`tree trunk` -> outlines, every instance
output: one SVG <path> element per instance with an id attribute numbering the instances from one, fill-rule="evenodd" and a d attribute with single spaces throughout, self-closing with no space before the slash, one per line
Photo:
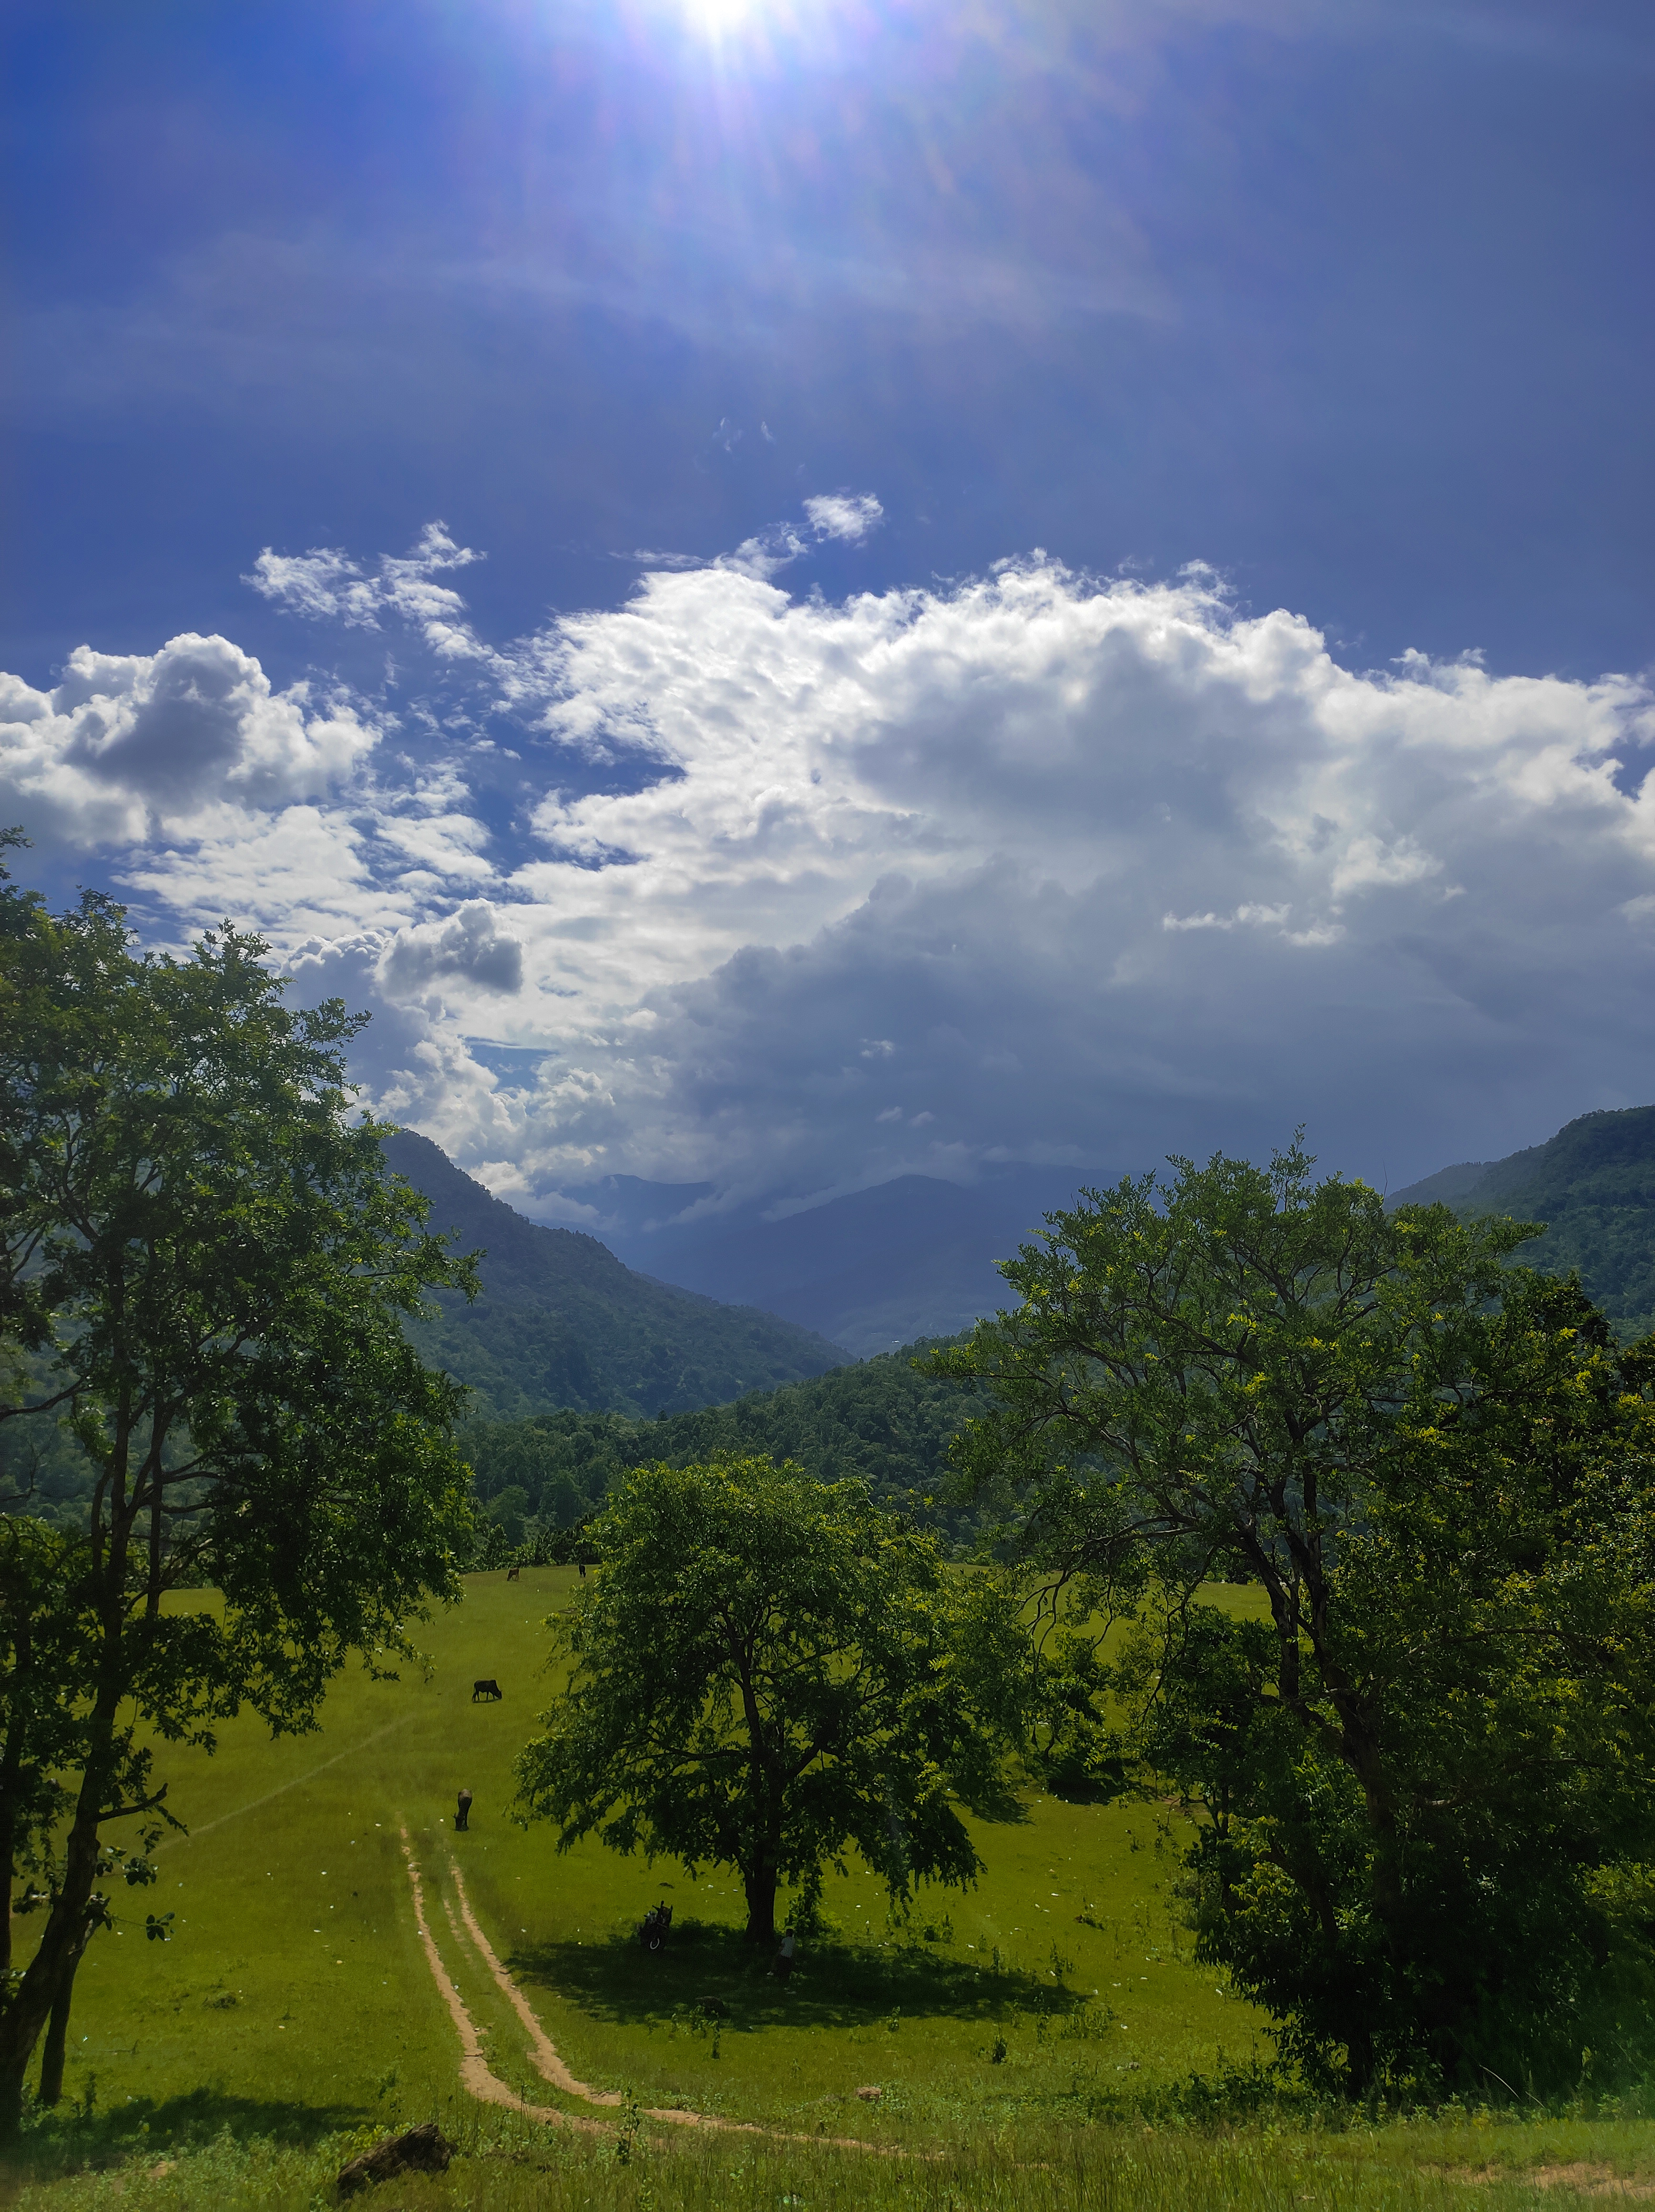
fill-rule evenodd
<path id="1" fill-rule="evenodd" d="M 9 1973 L 13 1948 L 13 1894 L 16 1874 L 15 1854 L 15 1781 L 0 1775 L 0 1879 L 3 1879 L 5 1888 L 3 1925 L 0 1927 L 0 1978 Z"/>
<path id="2" fill-rule="evenodd" d="M 14 2069 L 9 2065 L 0 2069 L 0 2142 L 15 2142 L 21 2132 L 24 2083 L 24 2070 L 21 2065 Z"/>
<path id="3" fill-rule="evenodd" d="M 25 2080 L 36 2045 L 62 1999 L 65 2029 L 72 1978 L 92 1924 L 88 1916 L 96 1875 L 98 1833 L 94 1795 L 90 1817 L 77 1816 L 67 1850 L 64 1884 L 53 1905 L 39 1948 L 0 2015 L 0 2142 L 15 2136 L 20 2125 Z"/>
<path id="4" fill-rule="evenodd" d="M 38 2100 L 44 2106 L 54 2106 L 62 2096 L 67 2033 L 72 2000 L 73 1978 L 78 1962 L 78 1954 L 67 1960 L 52 2008 L 43 2049 Z"/>
<path id="5" fill-rule="evenodd" d="M 752 1945 L 772 1944 L 775 1940 L 775 1901 L 778 1881 L 773 1865 L 760 1863 L 749 1870 L 743 1869 L 743 1886 L 749 1915 L 744 1939 Z"/>
<path id="6" fill-rule="evenodd" d="M 0 2143 L 15 2138 L 21 2126 L 25 2081 L 33 2051 L 63 1993 L 65 2026 L 74 1972 L 94 1924 L 92 1899 L 98 1871 L 100 1817 L 112 1772 L 114 1725 L 119 1703 L 119 1684 L 111 1670 L 103 1682 L 88 1726 L 88 1752 L 82 1770 L 75 1815 L 65 1848 L 63 1877 L 34 1957 L 11 1990 L 0 2014 Z"/>
<path id="7" fill-rule="evenodd" d="M 42 2033 L 62 2008 L 61 2027 L 65 2033 L 75 1972 L 93 1931 L 105 1916 L 93 1898 L 99 1871 L 100 1826 L 106 1809 L 118 1802 L 118 1719 L 127 1689 L 124 1590 L 132 1513 L 125 1499 L 126 1454 L 132 1427 L 130 1407 L 123 1401 L 115 1462 L 118 1471 L 106 1537 L 100 1540 L 94 1511 L 91 1590 L 99 1620 L 100 1649 L 93 1705 L 82 1724 L 79 1788 L 64 1851 L 63 1873 L 37 1950 L 24 1973 L 8 1986 L 0 2005 L 0 2144 L 15 2138 L 20 2130 L 27 2069 Z M 54 2073 L 49 2050 L 43 2072 L 43 2087 Z M 158 1428 L 149 1449 L 158 1455 L 165 1436 Z M 61 2053 L 54 2074 L 61 2086 Z"/>

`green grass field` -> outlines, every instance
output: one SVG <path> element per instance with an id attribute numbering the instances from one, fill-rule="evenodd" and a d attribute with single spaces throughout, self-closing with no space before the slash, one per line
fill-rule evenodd
<path id="1" fill-rule="evenodd" d="M 569 1595 L 573 1569 L 470 1577 L 464 1602 L 429 1624 L 430 1677 L 336 1684 L 319 1735 L 273 1743 L 256 1722 L 227 1728 L 215 1758 L 163 1750 L 172 1806 L 192 1832 L 161 1844 L 160 1889 L 118 1893 L 122 1932 L 97 1938 L 79 1975 L 65 2096 L 76 2116 L 34 2147 L 35 2172 L 123 2152 L 122 2203 L 310 2203 L 339 2137 L 434 2113 L 476 2153 L 441 2182 L 397 2184 L 396 2203 L 1098 2203 L 1125 2142 L 1143 2170 L 1131 2202 L 1425 2203 L 1464 2193 L 1446 2175 L 1519 2150 L 1511 2129 L 1398 2134 L 1306 2139 L 1297 2150 L 1320 2178 L 1286 2193 L 1280 2134 L 1247 2150 L 1145 2132 L 1129 2113 L 1159 2086 L 1269 2054 L 1264 2021 L 1193 1963 L 1168 1896 L 1182 1826 L 1173 1808 L 1073 1805 L 1029 1790 L 1014 1818 L 975 1825 L 985 1875 L 971 1892 L 923 1891 L 906 1923 L 892 1924 L 881 1882 L 858 1867 L 828 1887 L 833 1933 L 805 1948 L 785 1990 L 741 1942 L 741 1894 L 731 1874 L 621 1859 L 592 1844 L 559 1856 L 549 1832 L 509 1820 L 512 1759 L 558 1686 L 544 1668 L 544 1616 Z M 1558 2122 L 1515 2161 L 1636 2173 L 1654 2162 L 1647 2128 Z M 668 1951 L 646 1958 L 632 1934 L 646 1905 L 664 1898 L 676 1910 Z M 607 2104 L 560 2091 L 535 2063 L 537 2027 L 573 2075 Z M 561 2128 L 472 2094 L 477 2081 L 589 2125 Z M 768 2132 L 690 2131 L 634 2111 L 679 2109 Z M 54 2180 L 41 2199 L 66 2206 L 116 2185 L 111 2179 Z M 530 2008 L 527 2024 L 464 1923 L 468 1901 L 484 1943 Z M 146 1942 L 145 1913 L 173 1911 L 174 1941 Z M 459 1787 L 476 1793 L 470 1833 L 452 1830 Z M 439 1972 L 416 1925 L 411 1855 Z M 476 1676 L 498 1677 L 502 1702 L 472 1703 Z"/>

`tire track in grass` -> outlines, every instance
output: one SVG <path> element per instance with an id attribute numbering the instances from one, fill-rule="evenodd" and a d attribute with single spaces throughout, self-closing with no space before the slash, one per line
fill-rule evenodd
<path id="1" fill-rule="evenodd" d="M 488 2067 L 478 2031 L 456 1983 L 446 1972 L 426 1911 L 422 1878 L 405 1825 L 400 1833 L 409 1878 L 417 1929 L 427 1962 L 459 2036 L 462 2051 L 460 2081 L 479 2101 L 503 2106 L 551 2124 L 605 2136 L 615 2132 L 609 2124 L 530 2104 L 499 2079 Z M 476 1921 L 458 1863 L 450 1861 L 464 1928 L 482 1963 L 524 2027 L 537 2069 L 552 2087 L 601 2107 L 615 2110 L 625 2102 L 619 2092 L 600 2092 L 573 2075 Z M 858 2138 L 779 2130 L 676 2107 L 644 2108 L 640 2117 L 679 2127 L 747 2134 L 772 2140 L 894 2157 L 937 2156 Z M 461 1931 L 446 1897 L 444 1907 L 458 1943 Z"/>
<path id="2" fill-rule="evenodd" d="M 409 1879 L 416 1926 L 426 1960 L 458 2034 L 462 2052 L 459 2073 L 462 2084 L 478 2101 L 512 2110 L 551 2125 L 567 2127 L 580 2132 L 606 2134 L 612 2132 L 603 2123 L 529 2103 L 492 2072 L 483 2053 L 480 2035 L 456 1984 L 446 1972 L 427 1916 L 421 1872 L 412 1852 L 406 1827 L 400 1831 Z"/>
<path id="3" fill-rule="evenodd" d="M 173 1844 L 189 1844 L 227 1823 L 270 1802 L 281 1796 L 308 1782 L 345 1759 L 353 1757 L 407 1723 L 413 1717 L 410 1713 L 391 1721 L 364 1740 L 337 1753 L 311 1769 L 258 1797 L 180 1836 L 168 1838 L 158 1847 L 157 1855 Z"/>
<path id="4" fill-rule="evenodd" d="M 600 2106 L 618 2107 L 623 2101 L 620 2093 L 598 2091 L 577 2079 L 556 2049 L 523 1993 L 496 1954 L 476 1917 L 458 1863 L 451 1860 L 451 1868 L 464 1924 L 486 1969 L 513 2009 L 527 2033 L 537 2068 L 550 2085 L 571 2095 Z M 658 2123 L 759 2136 L 774 2141 L 813 2144 L 898 2157 L 915 2155 L 899 2147 L 878 2144 L 864 2139 L 789 2132 L 675 2107 L 645 2108 L 643 2116 Z"/>
<path id="5" fill-rule="evenodd" d="M 573 2075 L 517 1984 L 512 1978 L 477 1923 L 458 1863 L 450 1862 L 464 1926 L 484 1966 L 518 2018 L 527 2035 L 537 2069 L 552 2087 L 599 2107 L 618 2108 L 623 2100 L 619 2092 L 601 2092 Z M 765 2132 L 752 2124 L 741 2124 L 678 2108 L 646 2108 L 644 2116 L 653 2120 L 689 2127 L 709 2126 L 753 2133 Z"/>
<path id="6" fill-rule="evenodd" d="M 599 2106 L 618 2108 L 623 2101 L 618 2092 L 601 2092 L 576 2078 L 551 2041 L 542 2023 L 493 1950 L 476 1921 L 458 1865 L 450 1861 L 463 1921 L 483 1965 L 519 2020 L 528 2037 L 537 2069 L 551 2086 L 575 2098 Z M 695 2116 L 679 2112 L 670 2116 L 677 2122 L 693 2122 Z M 448 1907 L 457 1941 L 461 1928 Z"/>

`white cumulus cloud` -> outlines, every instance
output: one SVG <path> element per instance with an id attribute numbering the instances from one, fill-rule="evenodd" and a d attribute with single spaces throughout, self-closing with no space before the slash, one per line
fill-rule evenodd
<path id="1" fill-rule="evenodd" d="M 514 994 L 522 988 L 523 951 L 521 941 L 502 927 L 493 907 L 485 901 L 466 902 L 445 922 L 420 925 L 397 932 L 380 963 L 378 979 L 393 999 L 415 997 L 436 987 L 469 986 L 493 994 Z"/>
<path id="2" fill-rule="evenodd" d="M 284 603 L 343 623 L 396 612 L 431 658 L 533 725 L 509 859 L 476 820 L 454 754 L 365 806 L 317 787 L 349 749 L 296 693 L 231 718 L 209 787 L 307 791 L 309 830 L 156 854 L 148 823 L 166 774 L 118 720 L 125 694 L 86 656 L 96 728 L 70 697 L 15 695 L 20 760 L 51 763 L 130 840 L 125 876 L 185 914 L 209 896 L 254 924 L 277 914 L 307 988 L 362 992 L 385 1012 L 361 1062 L 372 1094 L 518 1196 L 540 1197 L 614 1170 L 787 1200 L 912 1170 L 967 1177 L 1008 1158 L 1107 1170 L 1180 1148 L 1267 1144 L 1306 1117 L 1330 1158 L 1397 1177 L 1541 1137 L 1574 1111 L 1655 1097 L 1655 1056 L 1636 1010 L 1655 983 L 1655 787 L 1646 776 L 1655 708 L 1640 682 L 1504 677 L 1473 661 L 1344 666 L 1309 620 L 1282 610 L 1242 618 L 1200 569 L 1160 585 L 1091 579 L 1040 556 L 949 588 L 791 598 L 758 557 L 646 574 L 626 605 L 564 617 L 526 641 L 486 645 L 435 567 L 459 550 L 427 534 L 403 568 L 339 556 L 269 586 Z M 500 1076 L 476 1039 L 518 1048 Z"/>
<path id="3" fill-rule="evenodd" d="M 223 807 L 265 810 L 294 800 L 319 799 L 349 777 L 379 739 L 379 729 L 345 698 L 319 699 L 304 682 L 275 693 L 258 661 L 222 637 L 185 633 L 149 655 L 112 655 L 82 645 L 70 654 L 56 687 L 38 690 L 15 677 L 0 676 L 0 786 L 38 828 L 78 843 L 144 841 L 158 824 L 190 823 Z"/>

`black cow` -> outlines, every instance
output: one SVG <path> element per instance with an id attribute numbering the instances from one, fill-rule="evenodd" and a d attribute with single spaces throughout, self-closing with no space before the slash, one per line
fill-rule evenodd
<path id="1" fill-rule="evenodd" d="M 508 1568 L 506 1574 L 506 1579 L 508 1583 L 520 1579 L 520 1566 L 513 1565 Z"/>
<path id="2" fill-rule="evenodd" d="M 474 1703 L 481 1699 L 494 1701 L 500 1700 L 504 1695 L 497 1681 L 491 1678 L 478 1679 L 475 1683 L 471 1699 Z"/>

